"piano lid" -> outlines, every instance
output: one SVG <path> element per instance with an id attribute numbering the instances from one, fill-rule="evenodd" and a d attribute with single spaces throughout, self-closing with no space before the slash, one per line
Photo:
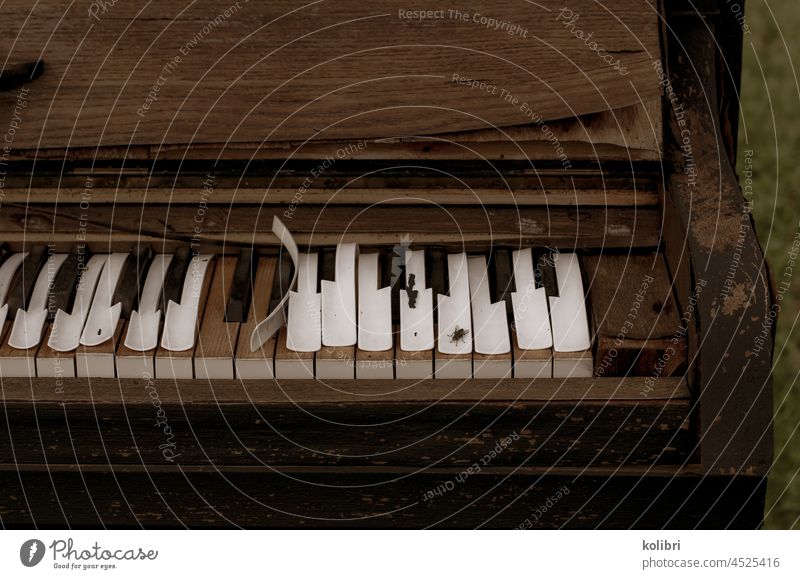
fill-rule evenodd
<path id="1" fill-rule="evenodd" d="M 457 10 L 452 3 L 393 0 L 377 4 L 353 0 L 320 1 L 304 5 L 286 0 L 271 2 L 162 1 L 143 7 L 141 3 L 44 0 L 35 5 L 17 0 L 4 4 L 0 51 L 8 64 L 45 60 L 41 77 L 19 88 L 0 92 L 0 110 L 6 119 L 20 113 L 14 136 L 15 149 L 177 144 L 246 143 L 404 137 L 521 126 L 629 107 L 657 99 L 661 91 L 653 64 L 659 58 L 658 17 L 655 0 L 618 0 L 605 6 L 592 0 L 573 0 L 566 9 L 561 1 L 520 2 L 516 0 L 482 1 Z"/>

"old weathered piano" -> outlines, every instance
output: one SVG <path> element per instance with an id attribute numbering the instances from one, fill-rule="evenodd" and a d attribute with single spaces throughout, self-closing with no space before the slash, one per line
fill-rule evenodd
<path id="1" fill-rule="evenodd" d="M 2 5 L 0 261 L 0 521 L 4 527 L 607 528 L 751 528 L 760 526 L 772 450 L 770 365 L 775 311 L 768 272 L 735 169 L 742 28 L 727 3 L 715 0 L 517 1 L 476 2 L 459 9 L 439 3 L 158 1 L 11 1 Z"/>

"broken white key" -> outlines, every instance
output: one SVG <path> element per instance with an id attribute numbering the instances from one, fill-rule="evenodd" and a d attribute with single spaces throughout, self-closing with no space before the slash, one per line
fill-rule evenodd
<path id="1" fill-rule="evenodd" d="M 505 300 L 492 304 L 491 299 L 486 258 L 482 256 L 468 258 L 469 277 L 473 327 L 474 332 L 473 377 L 477 379 L 493 379 L 511 377 L 512 365 L 511 346 Z"/>
<path id="2" fill-rule="evenodd" d="M 18 349 L 28 349 L 38 345 L 41 340 L 47 315 L 47 301 L 49 289 L 55 278 L 61 266 L 67 258 L 67 254 L 51 254 L 45 262 L 37 278 L 27 310 L 18 310 L 12 328 L 8 342 L 11 347 Z"/>
<path id="3" fill-rule="evenodd" d="M 48 346 L 56 352 L 69 352 L 77 349 L 80 344 L 81 336 L 88 317 L 93 298 L 100 275 L 106 262 L 106 255 L 95 255 L 90 258 L 79 279 L 75 295 L 71 313 L 59 309 L 54 319 L 48 342 Z"/>
<path id="4" fill-rule="evenodd" d="M 474 332 L 474 351 L 479 354 L 490 355 L 497 355 L 510 353 L 511 349 L 505 302 L 491 303 L 486 257 L 482 256 L 468 258 L 468 266 L 472 317 Z"/>
<path id="5" fill-rule="evenodd" d="M 111 304 L 113 296 L 129 253 L 118 252 L 105 256 L 105 261 L 88 317 L 82 334 L 80 344 L 87 346 L 96 346 L 102 344 L 114 336 L 121 314 L 121 303 Z"/>
<path id="6" fill-rule="evenodd" d="M 589 330 L 584 291 L 579 259 L 575 253 L 555 253 L 553 256 L 559 293 L 558 297 L 550 296 L 550 317 L 554 343 L 553 377 L 591 377 L 593 372 L 593 363 L 591 355 L 591 339 Z"/>
<path id="7" fill-rule="evenodd" d="M 183 287 L 180 304 L 170 301 L 167 307 L 161 344 L 164 349 L 171 351 L 186 351 L 192 349 L 195 343 L 199 305 L 205 276 L 213 255 L 194 256 L 190 262 Z"/>
<path id="8" fill-rule="evenodd" d="M 335 266 L 335 281 L 323 280 L 321 284 L 322 296 L 322 342 L 324 346 L 335 347 L 352 346 L 357 343 L 356 292 L 356 257 L 358 249 L 357 244 L 351 243 L 341 243 L 337 248 Z"/>
<path id="9" fill-rule="evenodd" d="M 437 338 L 438 350 L 443 353 L 452 355 L 465 354 L 471 354 L 473 347 L 473 342 L 467 254 L 448 254 L 449 296 L 438 294 L 438 333 Z"/>
<path id="10" fill-rule="evenodd" d="M 289 296 L 288 315 L 286 345 L 288 349 L 297 352 L 315 352 L 320 350 L 322 342 L 321 299 L 321 294 L 317 292 L 318 278 L 318 253 L 313 253 L 299 255 L 298 264 L 297 291 L 290 291 Z"/>
<path id="11" fill-rule="evenodd" d="M 276 307 L 272 307 L 266 318 L 260 321 L 254 329 L 250 337 L 250 345 L 251 353 L 259 350 L 265 342 L 275 335 L 286 322 L 286 307 L 289 297 L 288 291 L 280 300 Z M 272 232 L 277 236 L 283 246 L 288 252 L 294 265 L 294 271 L 287 289 L 293 290 L 296 284 L 298 272 L 299 252 L 297 245 L 289 231 L 277 216 L 273 216 Z"/>
<path id="12" fill-rule="evenodd" d="M 512 301 L 517 341 L 519 348 L 525 350 L 539 350 L 551 348 L 553 345 L 546 291 L 544 287 L 536 288 L 532 254 L 532 249 L 527 249 L 513 252 L 514 276 L 516 291 L 512 293 Z"/>
<path id="13" fill-rule="evenodd" d="M 5 260 L 0 268 L 0 327 L 1 329 L 8 316 L 8 305 L 6 302 L 7 295 L 16 272 L 19 267 L 28 255 L 28 253 L 18 253 L 10 256 Z"/>
<path id="14" fill-rule="evenodd" d="M 405 351 L 425 351 L 434 349 L 433 289 L 425 287 L 426 278 L 425 267 L 425 253 L 421 250 L 407 250 L 405 255 L 406 261 L 406 289 L 400 291 L 400 333 L 401 349 Z M 414 306 L 412 308 L 408 289 L 412 278 L 414 283 L 413 291 L 417 292 Z"/>
<path id="15" fill-rule="evenodd" d="M 391 308 L 391 287 L 379 288 L 380 279 L 379 266 L 379 260 L 380 254 L 376 253 L 360 254 L 358 262 L 358 348 L 363 351 L 376 352 L 390 350 L 393 345 Z"/>
<path id="16" fill-rule="evenodd" d="M 155 349 L 158 345 L 158 334 L 160 326 L 162 313 L 158 306 L 166 276 L 173 258 L 172 254 L 157 254 L 153 259 L 149 267 L 138 305 L 137 309 L 131 313 L 124 345 L 131 350 L 143 352 Z"/>

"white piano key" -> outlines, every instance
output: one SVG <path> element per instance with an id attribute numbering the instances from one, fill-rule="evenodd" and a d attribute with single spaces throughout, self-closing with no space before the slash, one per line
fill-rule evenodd
<path id="1" fill-rule="evenodd" d="M 9 345 L 18 349 L 29 349 L 39 344 L 41 340 L 47 315 L 47 301 L 49 289 L 55 278 L 61 266 L 67 258 L 67 254 L 51 254 L 45 262 L 37 278 L 27 310 L 18 310 L 8 341 Z"/>
<path id="2" fill-rule="evenodd" d="M 382 352 L 392 349 L 393 344 L 391 302 L 391 287 L 379 288 L 380 275 L 379 270 L 379 260 L 380 254 L 376 253 L 360 254 L 358 261 L 358 346 L 359 350 L 370 352 Z"/>
<path id="3" fill-rule="evenodd" d="M 511 352 L 511 348 L 505 302 L 491 303 L 486 257 L 482 256 L 475 256 L 468 259 L 468 268 L 470 291 L 470 297 L 474 334 L 474 352 L 485 355 L 496 355 L 507 354 Z"/>
<path id="4" fill-rule="evenodd" d="M 342 346 L 330 347 L 324 346 L 315 356 L 315 368 L 316 378 L 321 380 L 338 379 L 355 379 L 356 346 Z"/>
<path id="5" fill-rule="evenodd" d="M 395 374 L 397 379 L 416 379 L 416 380 L 433 378 L 433 350 L 410 352 L 403 352 L 401 347 L 396 354 Z"/>
<path id="6" fill-rule="evenodd" d="M 115 332 L 115 336 L 102 344 L 95 346 L 79 347 L 76 353 L 76 373 L 78 377 L 107 378 L 115 378 L 115 356 L 114 351 L 116 340 L 120 338 L 121 330 L 121 325 L 119 331 Z"/>
<path id="7" fill-rule="evenodd" d="M 517 289 L 512 295 L 512 301 L 517 342 L 519 348 L 525 350 L 539 350 L 552 348 L 553 342 L 545 287 L 536 288 L 533 263 L 532 250 L 529 248 L 514 252 L 513 256 L 515 285 Z"/>
<path id="8" fill-rule="evenodd" d="M 435 379 L 468 379 L 472 377 L 472 354 L 453 355 L 447 354 L 443 354 L 438 351 L 435 354 Z"/>
<path id="9" fill-rule="evenodd" d="M 439 352 L 452 355 L 463 354 L 471 354 L 473 347 L 473 341 L 467 256 L 465 253 L 448 255 L 449 289 L 449 296 L 438 294 L 438 323 L 437 346 Z M 439 366 L 437 362 L 437 377 L 439 377 Z"/>
<path id="10" fill-rule="evenodd" d="M 80 344 L 81 338 L 89 313 L 98 281 L 106 261 L 106 255 L 93 255 L 82 272 L 77 286 L 71 313 L 59 309 L 56 314 L 48 342 L 48 346 L 56 352 L 70 352 L 77 349 Z"/>
<path id="11" fill-rule="evenodd" d="M 191 259 L 183 286 L 180 305 L 171 300 L 167 307 L 161 344 L 164 349 L 171 351 L 186 351 L 192 349 L 195 344 L 199 305 L 205 276 L 213 255 L 198 255 Z"/>
<path id="12" fill-rule="evenodd" d="M 63 354 L 53 350 L 47 345 L 43 343 L 39 349 L 36 356 L 36 375 L 40 378 L 72 378 L 76 376 L 75 355 L 71 352 Z M 50 329 L 52 333 L 52 324 Z"/>
<path id="13" fill-rule="evenodd" d="M 262 345 L 276 334 L 279 329 L 285 325 L 287 304 L 289 297 L 289 292 L 287 291 L 275 308 L 271 309 L 267 317 L 259 322 L 250 336 L 250 347 L 253 352 L 259 350 Z M 296 242 L 290 232 L 277 216 L 273 216 L 272 232 L 279 238 L 282 245 L 288 252 L 294 265 L 293 277 L 287 289 L 293 290 L 296 286 L 298 272 L 299 252 Z"/>
<path id="14" fill-rule="evenodd" d="M 409 352 L 414 352 L 430 350 L 434 349 L 434 339 L 433 292 L 432 288 L 426 288 L 425 255 L 424 251 L 418 250 L 406 250 L 406 287 L 408 287 L 410 276 L 414 276 L 414 288 L 417 292 L 415 307 L 410 307 L 408 290 L 400 290 L 400 349 Z"/>
<path id="15" fill-rule="evenodd" d="M 16 272 L 29 253 L 15 253 L 7 258 L 0 268 L 0 329 L 8 318 L 8 305 L 6 302 L 7 295 Z"/>
<path id="16" fill-rule="evenodd" d="M 77 377 L 115 378 L 115 349 L 120 338 L 123 325 L 120 321 L 121 303 L 113 304 L 113 297 L 129 254 L 120 252 L 106 255 L 91 307 L 80 340 L 81 345 L 76 352 L 76 373 Z"/>
<path id="17" fill-rule="evenodd" d="M 113 295 L 129 253 L 118 252 L 105 256 L 105 262 L 95 293 L 87 320 L 82 334 L 80 344 L 87 346 L 96 346 L 102 344 L 113 337 L 118 325 L 121 313 L 121 303 L 112 304 Z"/>
<path id="18" fill-rule="evenodd" d="M 315 357 L 313 353 L 309 352 L 298 352 L 287 349 L 287 328 L 281 328 L 276 336 L 277 340 L 274 358 L 274 368 L 275 378 L 279 380 L 286 379 L 314 379 Z"/>
<path id="19" fill-rule="evenodd" d="M 553 356 L 553 378 L 587 378 L 593 376 L 594 366 L 592 355 L 590 350 L 575 352 L 555 352 Z"/>
<path id="20" fill-rule="evenodd" d="M 129 349 L 142 352 L 153 350 L 158 346 L 158 337 L 161 321 L 161 311 L 158 306 L 165 279 L 173 258 L 172 254 L 157 254 L 153 259 L 149 267 L 137 309 L 132 312 L 124 344 Z M 144 371 L 150 370 L 152 376 L 152 369 L 149 365 Z M 136 368 L 136 376 L 142 375 Z"/>
<path id="21" fill-rule="evenodd" d="M 329 347 L 352 346 L 357 343 L 356 280 L 356 257 L 358 249 L 357 244 L 351 243 L 342 243 L 337 246 L 335 272 L 335 281 L 323 280 L 321 284 L 322 296 L 322 344 Z"/>
<path id="22" fill-rule="evenodd" d="M 297 283 L 297 291 L 289 291 L 289 298 L 286 344 L 288 349 L 297 352 L 315 352 L 321 349 L 322 342 L 322 320 L 321 313 L 322 299 L 321 294 L 317 292 L 318 280 L 318 253 L 313 253 L 299 255 Z"/>
<path id="23" fill-rule="evenodd" d="M 531 350 L 518 348 L 518 341 L 513 331 L 512 333 L 513 371 L 513 378 L 552 378 L 552 348 L 538 349 Z"/>
<path id="24" fill-rule="evenodd" d="M 356 379 L 380 380 L 395 379 L 394 349 L 383 351 L 371 351 L 356 350 L 355 375 Z"/>
<path id="25" fill-rule="evenodd" d="M 588 350 L 591 346 L 591 342 L 585 300 L 585 296 L 578 255 L 571 253 L 555 253 L 553 257 L 556 273 L 559 292 L 559 297 L 550 296 L 550 317 L 553 336 L 554 351 L 559 352 L 576 352 Z"/>

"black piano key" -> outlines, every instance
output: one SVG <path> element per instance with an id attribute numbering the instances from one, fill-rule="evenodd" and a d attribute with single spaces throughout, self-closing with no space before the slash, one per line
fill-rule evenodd
<path id="1" fill-rule="evenodd" d="M 318 265 L 319 263 L 318 288 L 318 292 L 321 292 L 321 281 L 335 281 L 336 251 L 336 247 L 324 247 L 319 250 Z"/>
<path id="2" fill-rule="evenodd" d="M 166 313 L 169 302 L 172 301 L 179 304 L 181 299 L 185 278 L 192 256 L 191 249 L 187 246 L 182 246 L 175 251 L 166 274 L 162 290 L 161 299 L 161 309 L 162 313 Z"/>
<path id="3" fill-rule="evenodd" d="M 294 270 L 293 262 L 290 255 L 282 249 L 278 258 L 278 264 L 274 278 L 271 293 L 269 308 L 269 313 L 275 310 L 283 297 L 289 292 Z"/>
<path id="4" fill-rule="evenodd" d="M 433 246 L 426 249 L 426 287 L 433 288 L 434 304 L 436 304 L 438 294 L 449 295 L 448 251 L 443 247 L 437 246 Z"/>
<path id="5" fill-rule="evenodd" d="M 380 252 L 379 263 L 379 288 L 393 286 L 402 282 L 399 261 L 395 260 L 396 255 L 391 249 L 387 249 Z"/>
<path id="6" fill-rule="evenodd" d="M 490 257 L 489 266 L 490 286 L 493 303 L 505 301 L 508 315 L 513 315 L 513 307 L 511 294 L 516 291 L 514 278 L 512 250 L 502 247 L 494 249 Z"/>
<path id="7" fill-rule="evenodd" d="M 426 248 L 426 287 L 432 288 L 433 292 L 433 304 L 434 322 L 438 324 L 438 295 L 449 295 L 449 279 L 448 252 L 444 247 L 436 246 Z"/>
<path id="8" fill-rule="evenodd" d="M 536 252 L 535 271 L 536 288 L 544 287 L 548 297 L 558 297 L 559 293 L 558 287 L 558 283 L 553 256 L 552 250 L 541 250 Z"/>
<path id="9" fill-rule="evenodd" d="M 121 319 L 129 319 L 132 311 L 137 308 L 140 296 L 145 279 L 147 270 L 153 258 L 153 251 L 148 245 L 129 254 L 119 278 L 112 300 L 112 304 L 121 303 Z"/>
<path id="10" fill-rule="evenodd" d="M 400 325 L 400 290 L 405 288 L 405 269 L 404 256 L 400 256 L 393 249 L 388 249 L 381 253 L 379 261 L 380 265 L 381 279 L 380 288 L 391 287 L 391 299 L 392 325 Z"/>
<path id="11" fill-rule="evenodd" d="M 28 255 L 17 270 L 12 281 L 8 294 L 7 302 L 9 306 L 8 313 L 8 319 L 13 319 L 19 309 L 27 310 L 30 298 L 34 288 L 36 280 L 48 256 L 47 248 L 43 245 L 38 245 L 33 247 L 28 251 Z"/>
<path id="12" fill-rule="evenodd" d="M 74 246 L 58 273 L 49 292 L 47 303 L 47 321 L 52 322 L 55 318 L 56 314 L 59 309 L 68 313 L 72 311 L 74 299 L 80 278 L 91 255 L 89 250 L 84 246 Z"/>
<path id="13" fill-rule="evenodd" d="M 225 322 L 242 323 L 246 322 L 252 295 L 252 288 L 255 272 L 256 263 L 253 251 L 249 250 L 242 250 L 239 255 L 231 284 L 230 292 L 226 306 L 225 317 Z"/>

